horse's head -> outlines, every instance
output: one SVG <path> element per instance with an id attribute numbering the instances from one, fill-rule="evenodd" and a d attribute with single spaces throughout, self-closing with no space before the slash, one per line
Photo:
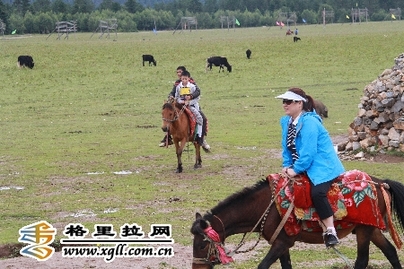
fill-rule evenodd
<path id="1" fill-rule="evenodd" d="M 162 126 L 162 130 L 165 132 L 167 132 L 169 128 L 169 124 L 174 121 L 176 120 L 176 112 L 173 103 L 169 102 L 165 102 L 162 108 L 162 121 L 163 119 Z"/>
<path id="2" fill-rule="evenodd" d="M 202 218 L 202 216 L 198 213 L 196 213 L 196 219 L 191 228 L 191 232 L 194 236 L 193 243 L 193 254 L 192 269 L 211 269 L 217 264 L 221 264 L 216 254 L 216 248 L 213 241 L 206 236 L 205 230 L 210 227 L 210 223 L 206 220 Z"/>

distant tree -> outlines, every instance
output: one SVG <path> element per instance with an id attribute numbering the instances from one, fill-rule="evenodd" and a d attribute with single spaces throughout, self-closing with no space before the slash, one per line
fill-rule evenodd
<path id="1" fill-rule="evenodd" d="M 46 12 L 51 11 L 51 1 L 49 0 L 35 0 L 32 4 L 32 10 L 34 14 L 42 12 Z"/>
<path id="2" fill-rule="evenodd" d="M 301 18 L 305 20 L 307 24 L 314 24 L 318 23 L 317 15 L 316 12 L 315 12 L 311 10 L 305 9 L 301 14 Z"/>
<path id="3" fill-rule="evenodd" d="M 40 13 L 39 16 L 37 16 L 35 21 L 37 26 L 37 31 L 42 34 L 48 34 L 53 31 L 54 26 L 56 22 L 56 19 L 54 18 L 47 12 L 48 13 Z"/>
<path id="4" fill-rule="evenodd" d="M 367 8 L 369 13 L 371 14 L 375 12 L 379 11 L 379 0 L 366 0 L 364 4 L 363 3 L 363 7 L 366 7 Z M 397 5 L 396 7 L 398 7 Z M 342 8 L 344 8 L 343 6 Z"/>
<path id="5" fill-rule="evenodd" d="M 94 25 L 91 24 L 90 18 L 91 14 L 89 13 L 74 13 L 76 14 L 72 14 L 72 17 L 68 19 L 71 20 L 78 22 L 77 23 L 77 28 L 82 32 L 91 32 L 95 30 Z"/>
<path id="6" fill-rule="evenodd" d="M 117 12 L 121 10 L 122 9 L 122 5 L 121 4 L 117 2 L 113 2 L 111 9 L 112 11 Z"/>
<path id="7" fill-rule="evenodd" d="M 51 10 L 55 13 L 62 13 L 64 14 L 69 13 L 69 5 L 67 4 L 62 0 L 55 0 L 51 5 Z"/>
<path id="8" fill-rule="evenodd" d="M 144 10 L 144 7 L 135 0 L 127 0 L 124 5 L 125 5 L 126 10 L 130 13 L 141 12 Z"/>
<path id="9" fill-rule="evenodd" d="M 130 13 L 126 11 L 121 11 L 117 13 L 118 21 L 118 27 L 120 31 L 129 32 L 133 32 L 137 31 L 137 26 L 133 18 L 133 14 Z"/>
<path id="10" fill-rule="evenodd" d="M 219 0 L 218 4 L 220 9 L 232 11 L 239 10 L 244 10 L 246 9 L 246 5 L 245 5 L 243 0 Z"/>
<path id="11" fill-rule="evenodd" d="M 203 11 L 202 4 L 199 0 L 180 0 L 180 4 L 184 11 L 187 10 L 194 13 L 202 12 Z"/>
<path id="12" fill-rule="evenodd" d="M 73 4 L 72 11 L 73 14 L 78 13 L 90 13 L 93 11 L 94 11 L 95 6 L 91 0 L 74 0 Z"/>
<path id="13" fill-rule="evenodd" d="M 351 20 L 346 17 L 348 14 L 348 17 L 351 17 L 350 12 L 351 14 L 351 9 L 339 9 L 335 11 L 335 18 L 334 22 L 343 23 L 350 22 Z"/>
<path id="14" fill-rule="evenodd" d="M 121 5 L 118 3 L 112 0 L 102 0 L 98 8 L 100 10 L 105 10 L 107 9 L 116 12 L 120 10 L 121 9 Z"/>
<path id="15" fill-rule="evenodd" d="M 172 29 L 176 26 L 176 22 L 173 14 L 169 11 L 159 11 L 158 13 L 159 19 L 156 26 L 157 26 L 157 29 Z M 199 25 L 199 20 L 198 23 Z"/>
<path id="16" fill-rule="evenodd" d="M 7 8 L 3 3 L 4 2 L 0 1 L 0 19 L 2 22 L 6 24 L 6 28 L 8 28 L 9 24 L 8 26 L 8 19 L 9 15 L 7 14 L 9 14 Z"/>
<path id="17" fill-rule="evenodd" d="M 24 20 L 24 27 L 25 29 L 24 33 L 35 33 L 37 29 L 36 30 L 35 16 L 29 11 L 25 13 Z"/>
<path id="18" fill-rule="evenodd" d="M 260 25 L 264 26 L 268 26 L 273 25 L 275 20 L 269 11 L 268 10 L 264 12 L 263 16 L 262 16 L 260 21 Z"/>
<path id="19" fill-rule="evenodd" d="M 28 0 L 15 0 L 13 3 L 13 7 L 17 14 L 21 16 L 24 16 L 26 12 L 30 9 L 30 1 Z"/>
<path id="20" fill-rule="evenodd" d="M 244 1 L 245 7 L 248 11 L 254 12 L 257 9 L 261 11 L 262 12 L 269 10 L 269 0 L 251 0 L 247 1 Z"/>
<path id="21" fill-rule="evenodd" d="M 8 29 L 17 30 L 18 35 L 19 34 L 23 34 L 25 31 L 24 18 L 16 13 L 12 13 L 9 19 L 10 28 Z"/>
<path id="22" fill-rule="evenodd" d="M 286 0 L 279 0 L 277 1 L 270 1 L 269 4 L 269 9 L 273 11 L 277 10 L 282 9 L 286 6 L 287 6 L 287 4 Z"/>
<path id="23" fill-rule="evenodd" d="M 218 0 L 205 0 L 205 4 L 203 6 L 203 11 L 211 14 L 215 13 L 219 8 L 217 1 Z"/>
<path id="24" fill-rule="evenodd" d="M 386 19 L 387 17 L 390 21 L 391 17 L 390 14 L 386 11 L 382 9 L 377 10 L 376 12 L 372 13 L 370 19 L 373 21 L 382 21 Z"/>

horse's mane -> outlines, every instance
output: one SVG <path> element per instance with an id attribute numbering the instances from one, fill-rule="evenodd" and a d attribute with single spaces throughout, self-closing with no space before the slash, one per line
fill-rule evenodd
<path id="1" fill-rule="evenodd" d="M 165 104 L 164 102 L 162 109 L 168 109 L 172 110 L 173 108 L 173 107 L 172 103 L 166 102 Z"/>
<path id="2" fill-rule="evenodd" d="M 173 110 L 175 106 L 176 107 L 179 109 L 181 109 L 183 106 L 184 105 L 176 102 L 170 103 L 172 102 L 166 102 L 165 104 L 164 102 L 162 109 L 168 109 Z"/>
<path id="3" fill-rule="evenodd" d="M 249 187 L 245 187 L 245 188 L 238 192 L 233 194 L 222 201 L 203 217 L 205 218 L 205 217 L 209 219 L 209 216 L 215 215 L 224 210 L 231 204 L 234 206 L 241 203 L 244 203 L 245 200 L 251 197 L 252 194 L 264 188 L 268 188 L 268 181 L 265 179 L 263 179 L 259 181 L 254 185 Z"/>

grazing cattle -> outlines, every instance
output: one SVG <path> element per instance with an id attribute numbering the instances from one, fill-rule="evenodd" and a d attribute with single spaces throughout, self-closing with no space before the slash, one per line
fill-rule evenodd
<path id="1" fill-rule="evenodd" d="M 301 40 L 301 38 L 296 36 L 293 37 L 294 42 L 296 42 L 300 40 Z"/>
<path id="2" fill-rule="evenodd" d="M 318 100 L 314 100 L 314 106 L 317 114 L 321 116 L 323 118 L 327 118 L 328 116 L 328 110 L 326 106 L 320 101 Z"/>
<path id="3" fill-rule="evenodd" d="M 208 57 L 205 72 L 209 69 L 212 70 L 212 66 L 219 66 L 219 74 L 222 68 L 224 73 L 224 67 L 226 67 L 228 72 L 230 72 L 232 71 L 232 67 L 228 62 L 226 57 L 217 56 L 213 56 L 209 58 Z"/>
<path id="4" fill-rule="evenodd" d="M 252 53 L 250 49 L 247 49 L 246 51 L 246 55 L 249 60 L 251 56 L 251 52 Z"/>
<path id="5" fill-rule="evenodd" d="M 144 62 L 145 64 L 145 62 L 149 62 L 149 67 L 152 63 L 155 67 L 157 63 L 154 58 L 153 55 L 145 54 L 146 55 L 142 55 L 143 62 L 143 66 L 145 66 Z"/>
<path id="6" fill-rule="evenodd" d="M 18 57 L 18 61 L 17 63 L 18 67 L 27 67 L 31 69 L 34 67 L 34 62 L 32 57 L 28 55 L 22 55 Z"/>

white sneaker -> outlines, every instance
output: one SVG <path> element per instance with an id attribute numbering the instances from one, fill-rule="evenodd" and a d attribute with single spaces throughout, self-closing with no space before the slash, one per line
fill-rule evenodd
<path id="1" fill-rule="evenodd" d="M 210 145 L 205 141 L 207 140 L 204 140 L 202 146 L 204 149 L 209 150 L 210 149 Z"/>
<path id="2" fill-rule="evenodd" d="M 159 147 L 165 147 L 166 145 L 166 143 L 165 142 L 161 142 L 159 145 Z"/>

